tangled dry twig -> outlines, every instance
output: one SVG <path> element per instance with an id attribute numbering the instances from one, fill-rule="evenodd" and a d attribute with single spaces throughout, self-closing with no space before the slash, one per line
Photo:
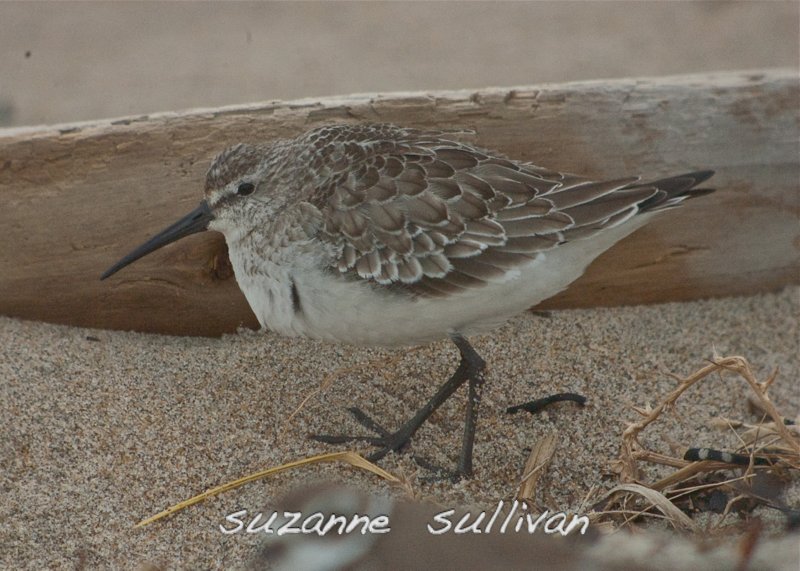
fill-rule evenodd
<path id="1" fill-rule="evenodd" d="M 642 515 L 655 507 L 671 521 L 674 527 L 685 530 L 693 529 L 674 502 L 688 494 L 722 488 L 737 494 L 725 507 L 724 514 L 730 511 L 732 504 L 744 498 L 771 504 L 749 490 L 748 485 L 757 472 L 772 472 L 778 470 L 800 471 L 800 434 L 788 424 L 769 398 L 767 391 L 777 377 L 777 370 L 764 381 L 758 381 L 746 359 L 735 356 L 717 359 L 685 378 L 672 375 L 678 382 L 678 386 L 662 398 L 657 406 L 635 409 L 643 418 L 628 425 L 623 432 L 620 454 L 613 466 L 622 483 L 606 495 L 605 508 L 596 515 L 595 521 L 602 521 L 603 517 L 620 513 Z M 673 408 L 677 400 L 691 387 L 717 371 L 728 371 L 745 380 L 752 390 L 751 398 L 756 409 L 762 412 L 762 423 L 752 424 L 716 418 L 716 424 L 735 431 L 741 445 L 739 454 L 716 454 L 713 459 L 700 459 L 693 461 L 649 450 L 641 443 L 640 434 L 665 412 Z M 643 481 L 641 462 L 677 468 L 674 472 L 656 482 L 648 483 Z M 713 482 L 700 484 L 690 481 L 703 474 L 717 474 L 737 468 L 744 470 L 740 477 L 719 477 Z M 734 465 L 732 459 L 748 460 L 744 465 Z M 641 498 L 647 499 L 648 504 L 641 508 Z M 680 489 L 674 487 L 683 482 L 687 485 Z M 620 509 L 612 509 L 612 504 L 618 505 Z M 745 429 L 741 434 L 735 429 Z M 706 450 L 704 458 L 711 455 Z M 678 517 L 677 509 L 684 517 Z"/>

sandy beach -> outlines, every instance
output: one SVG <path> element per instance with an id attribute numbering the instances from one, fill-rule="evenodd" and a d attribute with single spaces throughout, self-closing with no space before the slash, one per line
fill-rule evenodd
<path id="1" fill-rule="evenodd" d="M 81 329 L 1 318 L 2 428 L 3 549 L 1 567 L 58 568 L 237 568 L 251 556 L 256 537 L 223 535 L 217 530 L 225 515 L 239 509 L 260 509 L 300 484 L 327 479 L 378 493 L 406 494 L 371 474 L 339 464 L 311 466 L 253 483 L 140 530 L 133 524 L 199 492 L 258 470 L 348 446 L 331 447 L 306 439 L 307 433 L 364 432 L 345 409 L 357 405 L 393 428 L 422 403 L 455 365 L 455 352 L 446 342 L 408 350 L 363 349 L 248 332 L 216 339 L 174 337 Z M 490 363 L 475 452 L 475 478 L 460 483 L 428 482 L 409 454 L 389 455 L 380 466 L 407 479 L 417 496 L 446 506 L 465 505 L 487 508 L 515 494 L 528 450 L 544 433 L 557 432 L 557 453 L 539 485 L 535 504 L 542 509 L 576 510 L 592 486 L 609 489 L 616 481 L 609 464 L 618 454 L 622 428 L 636 416 L 630 406 L 652 404 L 676 385 L 667 370 L 684 376 L 703 366 L 713 354 L 746 356 L 760 379 L 779 367 L 780 373 L 770 395 L 782 413 L 793 417 L 800 408 L 800 394 L 797 390 L 800 290 L 793 288 L 774 294 L 651 306 L 556 312 L 546 318 L 526 312 L 489 336 L 475 338 L 474 346 Z M 744 407 L 747 385 L 737 377 L 715 375 L 693 389 L 667 421 L 649 430 L 646 442 L 669 453 L 669 445 L 736 447 L 732 434 L 711 429 L 707 421 L 718 415 L 754 421 Z M 451 466 L 458 454 L 464 397 L 458 392 L 415 436 L 410 452 L 441 466 Z M 507 406 L 556 392 L 580 392 L 590 399 L 585 409 L 562 403 L 537 416 L 504 413 Z M 756 511 L 773 522 L 771 534 L 781 533 L 783 518 L 761 507 Z M 314 393 L 331 373 L 336 379 L 323 391 Z M 309 401 L 289 420 L 305 397 Z M 797 481 L 789 491 L 797 499 Z"/>

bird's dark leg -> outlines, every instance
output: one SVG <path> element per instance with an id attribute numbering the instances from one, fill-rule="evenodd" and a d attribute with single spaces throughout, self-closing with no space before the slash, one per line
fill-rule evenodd
<path id="1" fill-rule="evenodd" d="M 454 335 L 453 340 L 460 350 L 462 363 L 466 360 L 469 364 L 468 375 L 469 382 L 464 431 L 462 441 L 462 447 L 458 463 L 457 472 L 460 476 L 469 477 L 472 473 L 472 458 L 478 411 L 482 395 L 482 391 L 485 380 L 484 374 L 485 368 L 485 362 L 475 351 L 465 338 Z"/>
<path id="2" fill-rule="evenodd" d="M 464 435 L 457 470 L 459 476 L 470 476 L 472 469 L 472 454 L 478 407 L 481 397 L 481 391 L 484 381 L 485 362 L 475 351 L 464 337 L 453 335 L 452 339 L 460 351 L 461 359 L 458 367 L 451 377 L 443 384 L 432 398 L 409 420 L 400 427 L 396 432 L 390 433 L 358 408 L 350 408 L 351 412 L 361 424 L 378 433 L 378 437 L 356 436 L 339 436 L 315 435 L 310 437 L 321 442 L 336 444 L 355 440 L 368 442 L 381 448 L 366 458 L 371 461 L 378 461 L 391 451 L 397 451 L 404 447 L 427 419 L 461 386 L 468 381 L 469 386 Z"/>

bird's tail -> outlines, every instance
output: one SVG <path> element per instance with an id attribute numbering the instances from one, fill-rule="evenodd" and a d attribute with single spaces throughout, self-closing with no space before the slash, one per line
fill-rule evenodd
<path id="1" fill-rule="evenodd" d="M 703 170 L 634 185 L 628 188 L 654 187 L 659 191 L 639 205 L 639 212 L 652 212 L 666 209 L 676 206 L 687 199 L 712 193 L 716 189 L 695 187 L 713 176 L 714 170 Z"/>

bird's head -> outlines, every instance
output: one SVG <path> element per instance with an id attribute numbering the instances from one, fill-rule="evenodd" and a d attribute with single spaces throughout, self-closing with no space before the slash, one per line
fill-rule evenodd
<path id="1" fill-rule="evenodd" d="M 205 197 L 198 207 L 133 250 L 108 269 L 100 278 L 105 279 L 126 266 L 154 251 L 189 235 L 208 230 L 221 231 L 229 242 L 247 229 L 247 221 L 254 219 L 254 212 L 258 210 L 270 210 L 270 194 L 267 189 L 271 174 L 269 155 L 270 148 L 244 144 L 237 144 L 226 149 L 215 158 L 206 176 Z"/>

